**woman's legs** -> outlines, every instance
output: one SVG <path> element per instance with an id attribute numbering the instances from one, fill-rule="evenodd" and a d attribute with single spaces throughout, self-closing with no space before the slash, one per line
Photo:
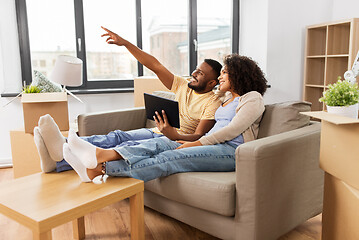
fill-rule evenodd
<path id="1" fill-rule="evenodd" d="M 65 143 L 63 146 L 63 153 L 64 157 L 66 160 L 70 165 L 77 173 L 82 181 L 85 182 L 91 182 L 92 179 L 90 179 L 87 173 L 86 167 L 83 165 L 81 161 L 79 161 L 77 157 L 73 154 L 68 145 L 68 143 Z"/>
<path id="2" fill-rule="evenodd" d="M 105 149 L 97 147 L 86 141 L 77 136 L 73 130 L 69 131 L 68 143 L 70 148 L 72 152 L 77 158 L 81 160 L 84 166 L 89 169 L 93 169 L 97 167 L 101 163 L 108 161 L 117 160 L 122 158 L 118 153 L 111 149 Z"/>
<path id="3" fill-rule="evenodd" d="M 89 182 L 93 180 L 95 183 L 101 183 L 101 178 L 100 180 L 95 182 L 95 179 L 98 176 L 103 175 L 102 168 L 102 163 L 104 162 L 121 159 L 121 156 L 115 151 L 111 149 L 105 149 L 97 147 L 86 141 L 77 136 L 73 130 L 69 131 L 68 143 L 65 143 L 63 147 L 64 158 L 69 164 L 78 174 L 83 182 Z"/>
<path id="4" fill-rule="evenodd" d="M 63 151 L 64 157 L 71 167 L 76 171 L 80 178 L 83 182 L 91 182 L 95 178 L 100 175 L 103 175 L 102 168 L 102 164 L 99 163 L 95 168 L 91 169 L 86 168 L 81 159 L 77 157 L 77 156 L 71 148 L 69 144 L 71 143 L 65 143 L 63 146 Z M 118 159 L 119 158 L 114 156 L 118 156 L 118 153 L 113 150 L 109 149 L 106 149 L 96 148 L 96 151 L 100 157 L 99 159 L 103 161 L 110 161 L 114 158 Z M 101 183 L 101 181 L 99 181 L 95 183 Z"/>
<path id="5" fill-rule="evenodd" d="M 64 143 L 64 153 L 65 159 L 79 175 L 82 181 L 87 182 L 88 179 L 92 180 L 95 176 L 102 175 L 102 163 L 117 160 L 123 161 L 123 157 L 119 153 L 113 149 L 107 149 L 99 148 L 89 143 L 78 137 L 74 131 L 70 130 L 68 140 L 68 144 Z M 128 156 L 133 148 L 137 154 L 143 158 L 146 158 L 150 155 L 156 154 L 160 152 L 178 147 L 180 144 L 163 137 L 164 140 L 162 141 L 156 140 L 162 138 L 162 137 L 149 140 L 143 140 L 140 144 L 133 146 L 123 146 L 117 148 L 123 148 Z M 135 159 L 131 159 L 132 163 L 136 160 Z"/>
<path id="6" fill-rule="evenodd" d="M 111 176 L 126 176 L 148 181 L 159 177 L 166 176 L 176 173 L 182 172 L 203 171 L 208 171 L 212 172 L 219 171 L 235 171 L 235 148 L 227 144 L 221 144 L 205 146 L 193 147 L 175 150 L 177 143 L 165 138 L 157 138 L 152 140 L 144 142 L 138 146 L 130 147 L 122 147 L 115 150 L 121 155 L 122 155 L 125 161 L 112 161 L 106 163 L 106 173 Z"/>
<path id="7" fill-rule="evenodd" d="M 161 137 L 142 142 L 141 144 L 134 146 L 124 146 L 113 149 L 103 149 L 95 147 L 95 151 L 87 148 L 90 147 L 84 144 L 81 148 L 77 147 L 73 149 L 71 145 L 71 141 L 69 141 L 69 148 L 73 154 L 68 156 L 81 163 L 76 171 L 82 179 L 81 175 L 86 171 L 86 176 L 90 179 L 102 174 L 102 163 L 106 161 L 106 173 L 111 176 L 123 176 L 132 177 L 146 181 L 180 172 L 203 171 L 234 171 L 235 167 L 235 148 L 227 144 L 219 144 L 215 145 L 194 147 L 175 150 L 180 144 L 165 137 Z M 88 157 L 96 161 L 96 167 L 92 169 L 86 169 L 85 163 L 88 159 L 84 158 L 84 154 L 78 151 L 88 152 L 92 152 L 92 156 Z M 72 159 L 70 159 L 70 164 L 72 164 Z M 82 156 L 81 158 L 76 156 Z"/>
<path id="8" fill-rule="evenodd" d="M 165 137 L 161 137 L 142 142 L 141 144 L 134 146 L 125 146 L 113 148 L 125 160 L 115 161 L 110 161 L 106 163 L 106 173 L 111 176 L 125 176 L 132 177 L 146 181 L 180 172 L 203 171 L 235 171 L 235 147 L 228 144 L 222 144 L 194 147 L 175 150 L 180 144 Z"/>

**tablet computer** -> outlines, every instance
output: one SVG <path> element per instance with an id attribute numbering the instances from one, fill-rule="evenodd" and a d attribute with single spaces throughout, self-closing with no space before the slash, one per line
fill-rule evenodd
<path id="1" fill-rule="evenodd" d="M 168 119 L 169 123 L 172 127 L 180 128 L 179 111 L 178 102 L 176 101 L 161 97 L 150 94 L 144 93 L 144 98 L 146 113 L 148 119 L 153 120 L 153 116 L 155 116 L 155 112 L 157 111 L 160 115 L 162 118 L 162 110 L 164 110 Z"/>

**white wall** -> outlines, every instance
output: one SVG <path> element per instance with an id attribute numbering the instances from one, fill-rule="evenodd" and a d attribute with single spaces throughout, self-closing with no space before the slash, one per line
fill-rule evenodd
<path id="1" fill-rule="evenodd" d="M 239 30 L 240 37 L 239 50 L 241 55 L 248 56 L 255 60 L 264 72 L 266 72 L 267 62 L 267 48 L 268 26 L 268 0 L 240 0 L 240 32 Z"/>
<path id="2" fill-rule="evenodd" d="M 318 0 L 314 1 L 310 0 L 293 1 L 281 0 L 241 0 L 241 6 L 240 53 L 244 55 L 250 56 L 257 61 L 259 65 L 266 74 L 267 79 L 271 87 L 264 96 L 265 104 L 292 100 L 302 100 L 303 73 L 305 34 L 305 27 L 308 25 L 331 21 L 333 5 L 332 0 Z"/>
<path id="3" fill-rule="evenodd" d="M 333 1 L 332 14 L 332 19 L 335 20 L 344 19 L 355 18 L 359 18 L 359 1 L 357 0 L 331 0 Z"/>
<path id="4" fill-rule="evenodd" d="M 267 53 L 267 78 L 272 87 L 270 88 L 265 96 L 266 103 L 281 102 L 291 100 L 302 100 L 303 81 L 304 61 L 305 35 L 306 37 L 305 27 L 308 25 L 331 21 L 331 1 L 325 0 L 318 0 L 314 1 L 310 0 L 291 1 L 283 0 L 269 0 L 268 9 L 268 30 Z"/>

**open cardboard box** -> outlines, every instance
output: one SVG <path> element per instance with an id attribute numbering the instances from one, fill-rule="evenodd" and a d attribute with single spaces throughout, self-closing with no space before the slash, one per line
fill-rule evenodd
<path id="1" fill-rule="evenodd" d="M 67 92 L 55 92 L 53 93 L 23 93 L 21 101 L 23 108 L 24 121 L 25 133 L 33 133 L 34 127 L 38 125 L 39 117 L 46 114 L 50 114 L 57 124 L 61 131 L 65 131 L 69 130 L 68 104 L 67 99 Z"/>
<path id="2" fill-rule="evenodd" d="M 359 230 L 358 226 L 359 220 L 359 120 L 327 113 L 328 112 L 307 112 L 303 114 L 322 120 L 320 152 L 320 166 L 325 172 L 324 199 L 322 221 L 322 239 L 359 239 Z"/>

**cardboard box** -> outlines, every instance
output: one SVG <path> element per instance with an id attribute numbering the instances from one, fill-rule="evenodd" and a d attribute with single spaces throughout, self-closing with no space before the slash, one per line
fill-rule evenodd
<path id="1" fill-rule="evenodd" d="M 326 112 L 309 112 L 304 114 L 322 120 L 320 152 L 320 167 L 326 172 L 325 177 L 323 206 L 322 225 L 322 239 L 328 240 L 341 239 L 359 239 L 359 229 L 357 226 L 359 222 L 359 120 L 341 116 L 330 114 Z"/>
<path id="2" fill-rule="evenodd" d="M 40 162 L 40 158 L 34 141 L 33 134 L 25 133 L 24 130 L 11 130 L 10 133 L 11 148 L 13 165 L 14 177 L 17 178 L 25 176 L 36 173 L 41 172 Z M 66 138 L 68 135 L 68 131 L 61 132 Z"/>
<path id="3" fill-rule="evenodd" d="M 162 83 L 157 77 L 138 77 L 134 79 L 134 106 L 136 107 L 140 107 L 144 106 L 144 93 L 148 93 L 152 94 L 155 91 L 169 91 Z"/>
<path id="4" fill-rule="evenodd" d="M 325 183 L 324 200 L 322 220 L 322 239 L 325 240 L 359 239 L 359 232 L 358 228 L 359 218 L 359 190 L 353 187 L 339 179 L 325 172 Z"/>
<path id="5" fill-rule="evenodd" d="M 68 104 L 67 99 L 67 92 L 57 92 L 55 93 L 40 93 L 22 94 L 22 100 L 21 100 L 23 108 L 24 121 L 25 133 L 33 133 L 34 127 L 38 125 L 39 117 L 49 113 L 55 121 L 59 127 L 60 131 L 65 131 L 69 130 Z"/>

